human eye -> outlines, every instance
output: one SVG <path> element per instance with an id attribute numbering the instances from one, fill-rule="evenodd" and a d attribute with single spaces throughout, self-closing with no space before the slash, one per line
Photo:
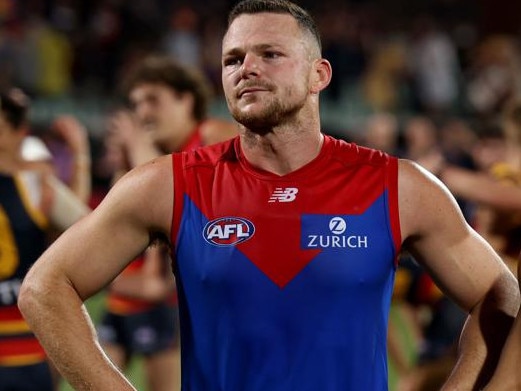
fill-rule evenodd
<path id="1" fill-rule="evenodd" d="M 281 57 L 281 53 L 274 51 L 265 51 L 263 55 L 264 58 L 269 59 L 276 59 L 280 57 Z"/>
<path id="2" fill-rule="evenodd" d="M 236 56 L 228 56 L 230 57 L 225 57 L 223 60 L 223 64 L 225 67 L 234 66 L 239 66 L 242 64 L 242 60 L 240 57 Z"/>

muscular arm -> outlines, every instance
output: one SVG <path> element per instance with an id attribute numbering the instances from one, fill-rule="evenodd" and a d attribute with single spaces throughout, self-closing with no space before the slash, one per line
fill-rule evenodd
<path id="1" fill-rule="evenodd" d="M 24 316 L 60 372 L 76 390 L 116 391 L 133 389 L 103 353 L 98 343 L 89 318 L 83 306 L 83 301 L 104 287 L 139 253 L 145 249 L 153 235 L 157 233 L 168 235 L 173 201 L 171 159 L 164 157 L 132 171 L 119 181 L 96 209 L 60 236 L 39 259 L 28 273 L 21 288 L 18 304 Z"/>
<path id="2" fill-rule="evenodd" d="M 446 188 L 434 177 L 411 162 L 401 161 L 399 175 L 399 195 L 400 217 L 404 245 L 429 272 L 443 291 L 470 314 L 461 336 L 457 363 L 445 386 L 448 389 L 472 390 L 488 381 L 498 361 L 500 352 L 519 305 L 519 294 L 515 278 L 492 249 L 465 221 L 455 201 Z"/>
<path id="3" fill-rule="evenodd" d="M 521 374 L 519 371 L 519 364 L 521 361 L 521 313 L 518 313 L 517 317 L 511 331 L 501 355 L 501 357 L 496 371 L 486 390 L 495 391 L 502 391 L 517 390 L 521 389 Z M 521 260 L 518 260 L 517 271 L 518 279 L 521 275 Z M 518 280 L 520 287 L 521 291 L 521 280 Z"/>

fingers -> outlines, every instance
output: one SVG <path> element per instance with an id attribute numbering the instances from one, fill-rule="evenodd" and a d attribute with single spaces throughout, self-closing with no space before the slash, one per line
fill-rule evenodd
<path id="1" fill-rule="evenodd" d="M 82 153 L 88 151 L 88 133 L 85 127 L 72 115 L 63 115 L 56 117 L 52 124 L 51 128 L 71 149 L 75 153 Z"/>
<path id="2" fill-rule="evenodd" d="M 130 112 L 126 111 L 118 111 L 109 118 L 107 130 L 111 136 L 118 140 L 125 145 L 129 143 L 133 139 L 140 136 L 139 135 L 142 131 L 137 122 L 135 118 Z"/>

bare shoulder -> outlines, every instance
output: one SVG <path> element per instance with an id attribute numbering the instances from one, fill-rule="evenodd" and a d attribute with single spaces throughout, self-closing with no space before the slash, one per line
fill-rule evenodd
<path id="1" fill-rule="evenodd" d="M 441 229 L 446 224 L 463 224 L 465 223 L 459 207 L 453 195 L 441 181 L 428 171 L 415 162 L 405 159 L 400 159 L 398 167 L 398 186 L 400 217 L 402 231 L 402 235 L 404 239 L 412 235 L 422 235 L 436 229 Z"/>
<path id="2" fill-rule="evenodd" d="M 445 185 L 427 170 L 415 162 L 407 159 L 399 159 L 398 164 L 398 176 L 399 196 L 400 202 L 404 201 L 413 205 L 417 203 L 423 204 L 430 203 L 438 198 L 444 198 L 450 194 Z"/>
<path id="3" fill-rule="evenodd" d="M 201 126 L 201 136 L 204 144 L 209 145 L 224 141 L 234 137 L 238 134 L 238 129 L 236 123 L 232 121 L 219 118 L 210 118 L 205 121 Z"/>
<path id="4" fill-rule="evenodd" d="M 426 186 L 429 187 L 439 188 L 442 183 L 434 175 L 417 163 L 408 159 L 398 159 L 399 188 L 407 193 L 416 191 L 421 192 Z M 446 186 L 442 186 L 444 191 Z"/>
<path id="5" fill-rule="evenodd" d="M 115 186 L 124 186 L 138 189 L 141 190 L 135 194 L 138 195 L 142 195 L 146 197 L 152 194 L 162 194 L 157 191 L 164 191 L 171 194 L 172 190 L 171 185 L 173 181 L 172 159 L 172 155 L 165 155 L 154 159 L 131 170 L 126 173 L 117 181 Z"/>
<path id="6" fill-rule="evenodd" d="M 122 208 L 127 212 L 141 220 L 145 220 L 146 225 L 154 226 L 167 229 L 170 227 L 170 218 L 173 208 L 173 178 L 172 159 L 171 155 L 165 155 L 152 160 L 131 170 L 121 177 L 114 185 L 100 206 L 102 208 Z"/>

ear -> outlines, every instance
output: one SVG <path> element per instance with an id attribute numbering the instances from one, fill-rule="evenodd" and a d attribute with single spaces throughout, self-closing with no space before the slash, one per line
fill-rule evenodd
<path id="1" fill-rule="evenodd" d="M 314 61 L 312 68 L 311 82 L 310 87 L 310 92 L 313 94 L 317 94 L 328 86 L 331 80 L 332 76 L 332 69 L 331 65 L 328 60 L 322 58 Z"/>

